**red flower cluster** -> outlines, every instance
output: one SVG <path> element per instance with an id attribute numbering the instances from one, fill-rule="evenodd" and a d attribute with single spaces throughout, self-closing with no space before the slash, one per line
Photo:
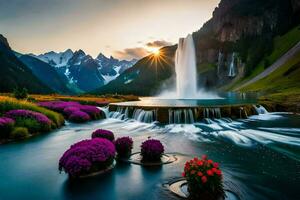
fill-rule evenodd
<path id="1" fill-rule="evenodd" d="M 202 184 L 206 184 L 208 182 L 218 182 L 218 185 L 222 180 L 222 173 L 220 169 L 219 170 L 219 165 L 218 163 L 208 159 L 206 155 L 202 156 L 202 159 L 195 158 L 185 163 L 184 173 L 183 171 L 182 176 L 185 177 L 189 182 L 189 180 L 193 182 L 198 182 Z"/>

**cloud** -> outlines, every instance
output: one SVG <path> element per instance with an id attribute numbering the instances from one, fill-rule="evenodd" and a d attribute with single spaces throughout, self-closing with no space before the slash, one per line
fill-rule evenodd
<path id="1" fill-rule="evenodd" d="M 146 45 L 147 47 L 158 48 L 166 46 L 168 46 L 172 45 L 172 43 L 164 40 L 157 40 L 150 42 L 146 43 Z"/>
<path id="2" fill-rule="evenodd" d="M 146 56 L 150 53 L 149 51 L 142 47 L 138 47 L 134 48 L 127 48 L 121 51 L 116 51 L 114 52 L 114 56 L 120 59 L 133 59 L 131 58 L 139 59 Z"/>

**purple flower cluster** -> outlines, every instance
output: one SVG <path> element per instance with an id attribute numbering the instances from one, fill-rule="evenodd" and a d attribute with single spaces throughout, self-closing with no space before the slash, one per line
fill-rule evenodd
<path id="1" fill-rule="evenodd" d="M 115 148 L 112 142 L 106 139 L 96 138 L 95 139 L 85 140 L 79 142 L 71 146 L 62 156 L 59 161 L 59 170 L 62 171 L 62 170 L 69 174 L 72 177 L 76 177 L 94 172 L 106 168 L 112 164 L 115 156 Z"/>
<path id="2" fill-rule="evenodd" d="M 79 104 L 81 103 L 75 102 L 53 101 L 49 101 L 51 102 L 42 102 L 38 103 L 38 105 L 61 113 L 65 115 L 70 121 L 75 122 L 84 122 L 88 121 L 92 119 L 100 119 L 101 117 L 101 110 L 99 110 L 96 106 L 84 105 Z M 88 114 L 89 118 L 86 117 Z M 79 118 L 82 117 L 82 119 Z"/>
<path id="3" fill-rule="evenodd" d="M 11 131 L 15 123 L 15 121 L 13 119 L 5 117 L 0 117 L 0 138 L 8 138 Z"/>
<path id="4" fill-rule="evenodd" d="M 82 111 L 88 114 L 89 114 L 92 119 L 99 119 L 101 115 L 101 112 L 97 107 L 88 105 L 82 105 L 78 108 Z"/>
<path id="5" fill-rule="evenodd" d="M 91 120 L 90 116 L 86 113 L 79 110 L 77 111 L 75 111 L 70 114 L 69 119 L 71 121 L 77 123 L 81 123 L 86 122 L 90 120 Z"/>
<path id="6" fill-rule="evenodd" d="M 6 126 L 12 124 L 16 123 L 14 122 L 16 121 L 12 119 L 7 117 L 0 117 L 0 127 Z"/>
<path id="7" fill-rule="evenodd" d="M 115 147 L 118 154 L 118 157 L 129 157 L 131 153 L 133 146 L 133 142 L 132 138 L 128 137 L 119 137 L 121 138 L 117 138 L 117 140 L 115 142 Z"/>
<path id="8" fill-rule="evenodd" d="M 15 119 L 22 118 L 30 118 L 35 120 L 41 124 L 44 125 L 51 125 L 51 121 L 48 117 L 41 113 L 36 112 L 28 110 L 23 110 L 19 109 L 21 110 L 12 110 L 8 111 L 5 115 L 5 117 L 11 118 L 17 120 Z"/>
<path id="9" fill-rule="evenodd" d="M 112 142 L 113 142 L 115 138 L 113 132 L 112 132 L 108 130 L 103 129 L 99 129 L 95 131 L 92 134 L 92 138 L 104 138 L 110 140 Z"/>
<path id="10" fill-rule="evenodd" d="M 149 139 L 145 141 L 144 141 L 141 146 L 141 154 L 143 158 L 143 160 L 147 161 L 151 161 L 160 160 L 162 155 L 164 152 L 164 147 L 160 141 L 158 140 L 153 139 Z"/>
<path id="11" fill-rule="evenodd" d="M 48 102 L 39 102 L 38 105 L 44 107 L 49 108 L 47 109 L 53 110 L 59 112 L 63 112 L 63 110 L 67 107 L 76 107 L 81 105 L 80 103 L 76 102 L 72 102 L 56 101 L 50 101 Z"/>

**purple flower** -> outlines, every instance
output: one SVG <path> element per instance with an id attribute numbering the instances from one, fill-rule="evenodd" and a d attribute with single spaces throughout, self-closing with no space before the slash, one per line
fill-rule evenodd
<path id="1" fill-rule="evenodd" d="M 156 160 L 160 160 L 161 157 L 164 152 L 164 147 L 160 141 L 158 140 L 153 139 L 149 139 L 145 141 L 144 141 L 141 146 L 141 155 L 143 156 L 143 160 L 147 160 L 151 161 Z"/>
<path id="2" fill-rule="evenodd" d="M 5 126 L 9 124 L 14 124 L 15 122 L 16 121 L 12 119 L 7 117 L 0 117 L 0 127 Z"/>
<path id="3" fill-rule="evenodd" d="M 72 177 L 76 177 L 97 171 L 106 168 L 112 164 L 115 156 L 115 148 L 112 142 L 108 140 L 99 138 L 94 139 L 81 141 L 71 146 L 62 156 L 59 161 L 59 170 L 62 171 L 62 170 L 69 174 Z"/>
<path id="4" fill-rule="evenodd" d="M 63 111 L 63 112 L 66 116 L 70 116 L 72 113 L 76 111 L 80 111 L 81 110 L 77 107 L 71 106 L 70 107 L 66 107 Z"/>
<path id="5" fill-rule="evenodd" d="M 65 108 L 70 107 L 75 107 L 80 106 L 80 103 L 76 102 L 72 102 L 56 101 L 50 101 L 48 102 L 41 102 L 37 104 L 40 106 L 45 107 L 52 110 L 59 112 L 61 112 L 62 113 Z"/>
<path id="6" fill-rule="evenodd" d="M 89 116 L 93 119 L 99 119 L 101 116 L 101 109 L 100 111 L 97 107 L 88 105 L 82 105 L 78 107 L 80 108 L 80 110 L 88 114 L 89 114 Z"/>
<path id="7" fill-rule="evenodd" d="M 132 138 L 128 137 L 119 137 L 121 138 L 117 138 L 117 140 L 115 142 L 115 147 L 119 157 L 128 157 L 131 153 L 133 146 L 133 142 Z"/>
<path id="8" fill-rule="evenodd" d="M 86 113 L 81 111 L 74 111 L 69 117 L 69 119 L 71 122 L 80 123 L 86 122 L 90 120 L 90 116 Z"/>
<path id="9" fill-rule="evenodd" d="M 113 132 L 109 131 L 110 130 L 99 129 L 97 130 L 92 133 L 92 138 L 104 138 L 109 140 L 113 142 L 114 140 L 114 136 Z"/>
<path id="10" fill-rule="evenodd" d="M 36 112 L 28 110 L 11 110 L 6 113 L 5 116 L 9 118 L 15 119 L 15 120 L 19 118 L 29 118 L 34 119 L 41 124 L 46 125 L 51 125 L 51 121 L 48 117 L 41 113 Z"/>

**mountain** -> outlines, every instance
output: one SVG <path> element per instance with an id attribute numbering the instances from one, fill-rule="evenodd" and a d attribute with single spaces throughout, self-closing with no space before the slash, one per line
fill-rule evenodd
<path id="1" fill-rule="evenodd" d="M 67 82 L 63 80 L 55 69 L 50 65 L 49 64 L 38 59 L 28 55 L 21 55 L 19 58 L 26 66 L 30 68 L 34 75 L 39 78 L 42 82 L 57 93 L 69 94 L 71 91 L 67 86 Z"/>
<path id="2" fill-rule="evenodd" d="M 176 49 L 176 45 L 171 47 L 167 47 L 160 49 L 162 57 L 157 57 L 154 55 L 150 55 L 138 61 L 135 65 L 130 68 L 126 70 L 117 78 L 106 85 L 96 90 L 92 93 L 100 94 L 111 93 L 134 94 L 143 96 L 144 95 L 154 94 L 154 92 L 158 90 L 166 79 L 170 79 L 174 73 L 173 61 L 174 53 Z"/>
<path id="3" fill-rule="evenodd" d="M 86 92 L 94 90 L 108 83 L 113 80 L 117 77 L 123 72 L 134 64 L 135 64 L 136 60 L 134 59 L 130 61 L 123 60 L 119 60 L 112 57 L 108 58 L 100 53 L 98 57 L 94 59 L 89 55 L 86 54 L 83 50 L 79 50 L 75 52 L 69 49 L 65 51 L 57 53 L 52 51 L 44 54 L 39 55 L 29 54 L 29 55 L 39 59 L 42 61 L 47 63 L 53 67 L 59 74 L 63 80 L 67 80 L 68 84 L 72 85 L 77 88 L 76 90 L 80 92 Z"/>
<path id="4" fill-rule="evenodd" d="M 16 57 L 14 53 L 10 47 L 8 42 L 6 38 L 0 34 L 0 92 L 11 92 L 17 87 L 21 88 L 25 88 L 31 93 L 52 93 L 53 91 L 47 86 L 38 79 L 27 66 Z"/>
<path id="5" fill-rule="evenodd" d="M 194 40 L 196 52 L 197 66 L 198 86 L 204 88 L 208 88 L 211 90 L 230 90 L 237 86 L 250 77 L 256 76 L 274 63 L 300 40 L 300 34 L 288 34 L 288 32 L 294 29 L 300 22 L 300 4 L 298 0 L 221 0 L 217 8 L 214 10 L 212 18 L 204 24 L 202 28 L 192 34 Z M 140 77 L 136 75 L 135 79 L 128 84 L 122 75 L 117 78 L 106 85 L 96 90 L 97 93 L 127 93 L 149 95 L 153 95 L 162 89 L 158 87 L 156 82 L 146 86 L 147 90 L 141 91 L 139 89 L 144 82 L 149 79 L 155 79 L 156 69 L 168 68 L 168 71 L 173 72 L 164 76 L 158 75 L 161 78 L 156 80 L 164 87 L 174 86 L 174 80 L 170 81 L 174 76 L 174 58 L 176 47 L 172 46 L 170 47 L 165 47 L 162 52 L 163 60 L 169 60 L 171 64 L 165 65 L 163 61 L 158 63 L 157 68 L 153 66 L 153 62 L 147 62 L 150 58 L 149 56 L 139 61 L 131 68 L 123 73 L 125 74 L 143 74 L 147 73 L 149 77 Z M 287 34 L 287 39 L 283 40 L 277 39 Z"/>

